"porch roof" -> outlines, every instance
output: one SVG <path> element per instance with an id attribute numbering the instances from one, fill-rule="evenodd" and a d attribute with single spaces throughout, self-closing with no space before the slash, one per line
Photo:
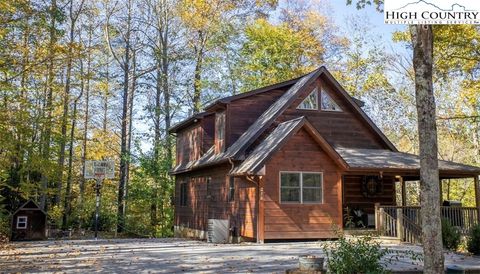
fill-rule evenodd
<path id="1" fill-rule="evenodd" d="M 391 170 L 418 171 L 420 168 L 420 156 L 412 154 L 381 149 L 365 149 L 351 148 L 335 147 L 336 150 L 349 167 L 349 169 L 374 170 L 383 170 L 387 171 Z M 467 174 L 476 175 L 480 174 L 480 168 L 475 166 L 467 165 L 449 161 L 439 160 L 439 171 L 445 173 L 462 175 Z"/>

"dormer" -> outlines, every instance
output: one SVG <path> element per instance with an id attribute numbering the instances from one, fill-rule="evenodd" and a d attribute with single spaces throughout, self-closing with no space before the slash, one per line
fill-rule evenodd
<path id="1" fill-rule="evenodd" d="M 214 142 L 215 150 L 215 154 L 222 153 L 225 149 L 225 143 L 226 119 L 226 115 L 225 111 L 220 111 L 222 112 L 216 112 L 215 115 L 215 138 Z"/>

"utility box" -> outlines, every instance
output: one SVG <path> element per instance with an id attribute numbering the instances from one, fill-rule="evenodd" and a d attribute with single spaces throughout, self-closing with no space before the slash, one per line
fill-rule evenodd
<path id="1" fill-rule="evenodd" d="M 229 238 L 229 223 L 228 219 L 224 220 L 225 219 L 208 219 L 208 221 L 207 242 L 212 243 L 227 243 Z"/>

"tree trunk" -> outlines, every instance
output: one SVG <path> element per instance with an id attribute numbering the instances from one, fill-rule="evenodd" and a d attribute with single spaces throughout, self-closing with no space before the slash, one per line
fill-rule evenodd
<path id="1" fill-rule="evenodd" d="M 424 256 L 424 273 L 430 273 L 435 274 L 444 272 L 444 259 L 442 245 L 440 206 L 439 202 L 440 194 L 438 163 L 437 133 L 436 122 L 436 110 L 432 79 L 433 61 L 433 34 L 431 25 L 412 25 L 410 28 L 414 50 L 413 55 L 413 64 L 415 72 L 415 81 L 416 101 L 418 120 L 419 146 L 420 150 L 420 177 L 421 191 L 420 196 L 422 227 L 422 236 Z"/>
<path id="2" fill-rule="evenodd" d="M 68 166 L 66 185 L 64 201 L 63 209 L 62 224 L 62 228 L 63 230 L 67 229 L 68 218 L 71 212 L 71 192 L 73 164 L 73 160 L 75 133 L 77 113 L 77 108 L 78 102 L 82 96 L 84 91 L 84 80 L 82 77 L 81 84 L 81 89 L 80 93 L 74 102 L 73 109 L 71 124 L 69 145 Z M 83 75 L 83 65 L 81 65 L 81 75 Z"/>
<path id="3" fill-rule="evenodd" d="M 90 95 L 91 61 L 91 50 L 93 27 L 89 25 L 88 42 L 87 67 L 87 73 L 85 95 L 85 107 L 83 129 L 83 133 L 82 156 L 81 160 L 82 164 L 82 175 L 80 180 L 79 189 L 79 206 L 83 208 L 83 202 L 85 190 L 85 185 L 86 181 L 84 177 L 85 171 L 85 164 L 87 157 L 88 132 L 89 112 Z"/>
<path id="4" fill-rule="evenodd" d="M 129 94 L 130 59 L 130 54 L 131 48 L 130 48 L 131 14 L 131 2 L 128 0 L 127 27 L 125 41 L 125 48 L 123 67 L 124 78 L 123 85 L 122 117 L 121 120 L 121 140 L 120 163 L 120 175 L 117 204 L 118 209 L 117 216 L 117 232 L 123 232 L 125 224 L 125 188 L 127 180 L 129 159 L 128 144 L 128 124 Z"/>
<path id="5" fill-rule="evenodd" d="M 110 74 L 110 59 L 108 55 L 107 58 L 106 77 L 105 82 L 106 80 L 106 88 L 105 93 L 103 99 L 103 112 L 102 127 L 104 135 L 107 132 L 108 116 L 109 90 Z"/>
<path id="6" fill-rule="evenodd" d="M 56 0 L 52 0 L 49 13 L 50 19 L 49 47 L 47 71 L 47 95 L 45 107 L 47 119 L 44 124 L 44 130 L 42 134 L 42 156 L 45 161 L 49 161 L 50 157 L 51 128 L 53 105 L 53 95 L 54 73 L 54 56 L 55 52 L 54 49 L 57 42 L 56 27 L 56 15 L 57 9 Z M 44 167 L 42 171 L 41 180 L 41 189 L 40 206 L 45 212 L 47 209 L 47 195 L 48 183 L 47 168 Z"/>
<path id="7" fill-rule="evenodd" d="M 199 113 L 201 109 L 201 77 L 203 61 L 203 44 L 198 47 L 200 48 L 195 50 L 196 54 L 196 61 L 194 73 L 194 81 L 193 102 L 193 112 L 195 113 Z M 201 31 L 199 34 L 200 40 L 203 40 Z"/>
<path id="8" fill-rule="evenodd" d="M 124 215 L 126 215 L 127 209 L 128 204 L 126 200 L 128 197 L 128 186 L 130 171 L 131 152 L 132 136 L 133 115 L 134 99 L 136 87 L 136 51 L 133 51 L 132 56 L 132 75 L 130 92 L 129 99 L 128 125 L 128 129 L 127 158 L 127 167 L 125 184 L 124 193 L 125 191 L 124 200 Z"/>

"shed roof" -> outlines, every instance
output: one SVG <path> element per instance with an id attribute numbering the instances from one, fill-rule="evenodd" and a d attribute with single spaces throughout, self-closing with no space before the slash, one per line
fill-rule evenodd
<path id="1" fill-rule="evenodd" d="M 367 149 L 351 148 L 335 147 L 336 150 L 346 162 L 350 169 L 398 170 L 412 170 L 416 171 L 420 169 L 420 157 L 417 155 L 380 149 Z M 439 170 L 449 172 L 469 173 L 474 174 L 480 174 L 480 168 L 473 166 L 447 161 L 439 160 Z"/>

